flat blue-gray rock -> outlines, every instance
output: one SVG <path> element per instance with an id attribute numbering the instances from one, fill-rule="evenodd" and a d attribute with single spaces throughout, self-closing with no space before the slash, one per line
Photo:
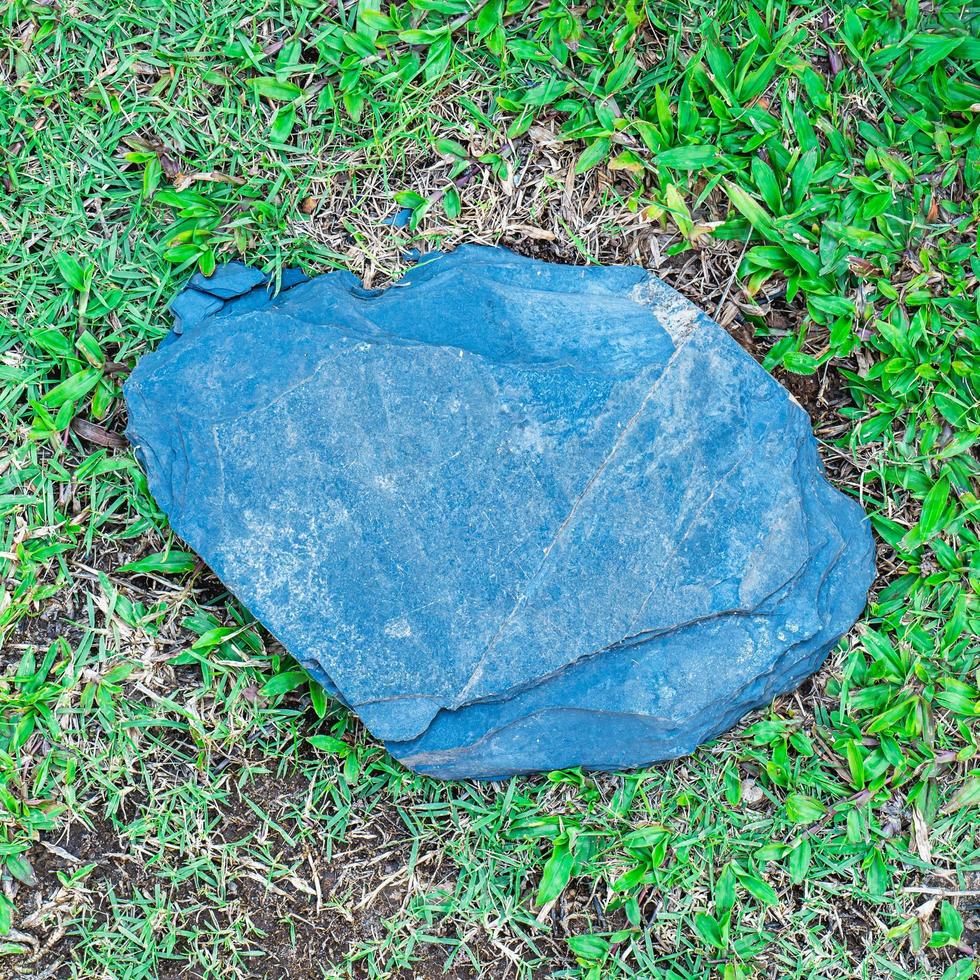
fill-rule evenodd
<path id="1" fill-rule="evenodd" d="M 346 271 L 309 279 L 291 272 L 274 295 L 262 273 L 235 263 L 194 279 L 173 305 L 177 325 L 159 349 L 141 359 L 126 386 L 130 434 L 156 499 L 177 532 L 310 673 L 353 710 L 403 764 L 434 776 L 484 778 L 569 767 L 620 770 L 687 753 L 813 672 L 862 611 L 874 572 L 873 544 L 864 512 L 825 480 L 808 417 L 783 388 L 707 316 L 642 268 L 554 266 L 493 248 L 467 247 L 424 259 L 391 289 L 367 291 Z"/>

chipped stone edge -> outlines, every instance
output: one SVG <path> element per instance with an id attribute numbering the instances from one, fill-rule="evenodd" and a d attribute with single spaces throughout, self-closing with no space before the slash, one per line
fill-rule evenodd
<path id="1" fill-rule="evenodd" d="M 650 311 L 657 321 L 659 326 L 669 335 L 678 348 L 683 347 L 701 324 L 710 320 L 707 314 L 681 294 L 665 283 L 652 273 L 648 273 L 646 279 L 636 284 L 628 293 L 628 299 Z"/>

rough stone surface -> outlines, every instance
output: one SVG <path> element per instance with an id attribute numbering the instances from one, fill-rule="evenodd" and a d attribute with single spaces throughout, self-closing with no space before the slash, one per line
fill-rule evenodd
<path id="1" fill-rule="evenodd" d="M 177 326 L 160 348 L 142 359 L 126 386 L 131 438 L 170 524 L 315 678 L 352 708 L 403 764 L 435 776 L 488 778 L 574 766 L 616 770 L 684 754 L 812 673 L 861 612 L 875 571 L 869 523 L 858 505 L 827 484 L 807 415 L 715 322 L 642 268 L 552 266 L 498 249 L 468 247 L 426 259 L 388 291 L 367 291 L 345 271 L 310 280 L 293 273 L 274 296 L 260 273 L 236 263 L 194 280 L 173 304 Z"/>

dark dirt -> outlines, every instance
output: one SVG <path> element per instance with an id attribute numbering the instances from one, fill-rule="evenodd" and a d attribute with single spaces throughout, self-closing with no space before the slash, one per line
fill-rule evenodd
<path id="1" fill-rule="evenodd" d="M 261 881 L 242 875 L 231 881 L 221 903 L 195 887 L 179 887 L 172 896 L 175 907 L 202 909 L 181 921 L 181 928 L 219 931 L 249 922 L 253 948 L 262 950 L 255 977 L 321 980 L 330 964 L 340 962 L 356 945 L 384 940 L 387 920 L 394 917 L 410 899 L 424 893 L 412 890 L 396 873 L 408 865 L 412 844 L 393 809 L 379 809 L 371 815 L 371 836 L 360 834 L 330 856 L 304 840 L 298 853 L 289 853 L 290 864 L 305 856 L 295 876 L 309 887 L 315 870 L 320 899 L 280 878 L 268 889 Z M 24 919 L 60 893 L 59 877 L 93 862 L 97 866 L 83 881 L 87 894 L 85 917 L 90 931 L 109 921 L 109 889 L 124 899 L 138 889 L 146 893 L 157 882 L 112 823 L 99 818 L 91 829 L 77 822 L 48 841 L 57 851 L 37 844 L 30 854 L 37 882 L 30 897 L 18 896 Z M 492 945 L 470 940 L 468 945 L 484 966 L 477 972 L 463 956 L 448 970 L 444 969 L 449 947 L 436 947 L 407 969 L 395 970 L 390 976 L 404 980 L 443 977 L 455 980 L 511 976 L 513 972 Z M 55 942 L 37 954 L 12 962 L 13 976 L 24 978 L 68 978 L 84 953 L 77 936 L 55 932 Z M 300 774 L 283 779 L 265 775 L 245 787 L 250 800 L 289 828 L 289 820 L 282 815 L 287 803 L 304 801 L 310 786 Z M 236 791 L 227 806 L 221 808 L 221 839 L 226 842 L 242 841 L 269 832 L 269 828 Z M 201 975 L 179 963 L 158 973 L 159 980 L 187 980 Z M 589 910 L 587 897 L 577 898 L 573 887 L 564 900 L 563 916 L 583 903 L 582 913 Z M 419 919 L 419 930 L 435 936 L 451 935 L 436 922 L 429 926 Z M 559 938 L 554 947 L 556 965 L 568 954 Z M 347 909 L 346 915 L 337 910 L 338 903 Z M 384 880 L 394 877 L 391 884 L 382 888 Z"/>

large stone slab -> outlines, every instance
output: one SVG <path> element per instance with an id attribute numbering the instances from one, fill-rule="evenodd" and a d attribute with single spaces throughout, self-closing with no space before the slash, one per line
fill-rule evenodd
<path id="1" fill-rule="evenodd" d="M 812 673 L 862 610 L 875 571 L 871 533 L 860 507 L 826 483 L 808 418 L 783 388 L 707 316 L 642 268 L 554 266 L 497 249 L 470 246 L 424 260 L 388 291 L 368 291 L 345 271 L 307 280 L 293 272 L 274 296 L 259 272 L 233 262 L 208 279 L 198 275 L 173 304 L 177 324 L 165 343 L 140 361 L 126 386 L 131 440 L 170 523 L 310 673 L 355 711 L 398 759 L 418 771 L 444 777 L 489 778 L 573 766 L 619 770 L 686 753 Z"/>

